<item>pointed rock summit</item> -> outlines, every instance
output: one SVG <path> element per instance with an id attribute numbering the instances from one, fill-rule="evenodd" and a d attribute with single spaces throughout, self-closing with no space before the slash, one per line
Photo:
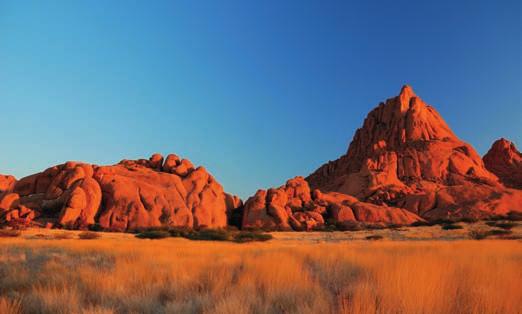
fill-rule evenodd
<path id="1" fill-rule="evenodd" d="M 487 153 L 483 158 L 483 160 L 487 169 L 499 177 L 502 182 L 507 186 L 519 189 L 522 189 L 522 154 L 517 149 L 514 143 L 508 140 L 501 138 L 495 142 Z"/>
<path id="2" fill-rule="evenodd" d="M 429 219 L 433 217 L 442 218 L 452 216 L 483 216 L 493 211 L 499 213 L 508 211 L 511 203 L 521 199 L 508 196 L 500 203 L 487 202 L 488 197 L 496 194 L 501 186 L 496 176 L 489 172 L 477 152 L 468 144 L 460 140 L 452 131 L 436 110 L 416 95 L 411 87 L 406 85 L 401 90 L 400 94 L 383 102 L 369 113 L 362 126 L 355 134 L 346 154 L 337 159 L 322 166 L 306 178 L 312 189 L 338 192 L 354 196 L 363 201 L 404 208 Z"/>

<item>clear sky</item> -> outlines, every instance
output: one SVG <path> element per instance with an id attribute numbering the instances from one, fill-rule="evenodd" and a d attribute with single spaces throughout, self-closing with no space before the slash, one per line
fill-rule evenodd
<path id="1" fill-rule="evenodd" d="M 280 185 L 290 177 L 308 174 L 326 161 L 335 159 L 345 152 L 355 130 L 361 125 L 366 113 L 383 100 L 397 94 L 404 83 L 411 84 L 419 96 L 436 107 L 456 133 L 483 154 L 497 137 L 507 137 L 522 147 L 522 9 L 520 1 L 225 1 L 0 1 L 0 172 L 22 177 L 70 159 L 110 165 L 124 158 L 146 158 L 155 152 L 173 152 L 209 169 L 228 191 L 246 197 L 260 188 Z"/>

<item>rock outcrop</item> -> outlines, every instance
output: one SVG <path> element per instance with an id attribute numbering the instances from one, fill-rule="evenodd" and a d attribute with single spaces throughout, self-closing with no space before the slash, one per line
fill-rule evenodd
<path id="1" fill-rule="evenodd" d="M 487 170 L 481 158 L 471 146 L 457 138 L 435 109 L 421 100 L 409 86 L 403 86 L 399 96 L 389 99 L 370 112 L 364 122 L 362 128 L 358 129 L 345 155 L 322 166 L 306 178 L 312 188 L 327 192 L 333 191 L 351 195 L 362 201 L 407 209 L 411 212 L 428 219 L 467 217 L 479 218 L 495 214 L 501 215 L 513 210 L 522 210 L 520 192 L 504 188 L 498 181 L 497 177 Z"/>
<path id="2" fill-rule="evenodd" d="M 7 187 L 0 200 L 0 219 L 8 223 L 33 223 L 41 225 L 51 223 L 57 226 L 78 229 L 98 224 L 101 229 L 116 231 L 128 231 L 163 226 L 193 228 L 219 228 L 227 226 L 227 212 L 232 212 L 235 206 L 241 206 L 240 200 L 224 192 L 222 186 L 202 167 L 195 168 L 190 161 L 171 154 L 164 160 L 160 154 L 154 154 L 150 159 L 124 160 L 114 166 L 100 166 L 71 162 L 49 168 L 42 172 L 29 176 L 9 185 L 3 184 Z"/>
<path id="3" fill-rule="evenodd" d="M 7 193 L 11 191 L 15 184 L 16 180 L 13 176 L 9 175 L 0 175 L 0 196 L 1 196 L 5 193 Z"/>
<path id="4" fill-rule="evenodd" d="M 309 186 L 303 177 L 297 177 L 287 181 L 282 187 L 265 190 L 258 190 L 256 194 L 246 201 L 243 212 L 242 227 L 248 229 L 293 230 L 297 231 L 319 229 L 326 224 L 333 224 L 337 225 L 349 223 L 382 224 L 387 225 L 396 224 L 405 225 L 424 220 L 415 214 L 400 208 L 390 207 L 385 205 L 381 206 L 369 203 L 361 202 L 355 197 L 335 192 L 323 193 L 318 190 L 311 191 Z"/>
<path id="5" fill-rule="evenodd" d="M 522 153 L 519 152 L 513 143 L 503 138 L 495 141 L 495 142 L 487 153 L 483 158 L 484 163 L 487 169 L 499 177 L 503 184 L 511 188 L 522 189 Z"/>

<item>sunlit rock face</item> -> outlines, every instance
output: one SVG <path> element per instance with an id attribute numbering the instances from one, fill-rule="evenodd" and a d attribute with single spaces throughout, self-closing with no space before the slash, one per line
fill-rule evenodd
<path id="1" fill-rule="evenodd" d="M 306 178 L 312 188 L 327 192 L 333 191 L 351 195 L 362 201 L 403 208 L 426 219 L 469 217 L 479 218 L 494 214 L 503 214 L 515 210 L 520 210 L 522 198 L 519 191 L 509 190 L 499 183 L 498 178 L 486 168 L 481 158 L 471 146 L 458 138 L 434 108 L 427 104 L 408 86 L 404 86 L 398 96 L 391 98 L 380 104 L 368 114 L 361 128 L 357 130 L 346 154 L 334 161 L 326 163 Z"/>
<path id="2" fill-rule="evenodd" d="M 15 223 L 45 225 L 78 229 L 85 228 L 96 224 L 101 229 L 117 231 L 129 231 L 154 227 L 217 228 L 227 227 L 227 213 L 241 206 L 241 201 L 236 197 L 226 194 L 220 184 L 202 167 L 195 168 L 190 161 L 171 154 L 164 159 L 161 155 L 155 154 L 148 159 L 132 160 L 124 160 L 113 166 L 99 166 L 75 162 L 69 162 L 49 168 L 44 171 L 8 184 L 2 181 L 2 187 L 6 186 L 0 201 L 1 218 L 3 223 Z"/>
<path id="3" fill-rule="evenodd" d="M 516 148 L 515 144 L 503 138 L 496 141 L 495 142 L 487 153 L 483 158 L 483 160 L 487 169 L 499 177 L 503 184 L 509 187 L 520 189 L 522 189 L 522 154 Z"/>
<path id="4" fill-rule="evenodd" d="M 260 190 L 246 201 L 243 214 L 242 227 L 247 229 L 294 230 L 299 231 L 319 229 L 327 224 L 359 223 L 388 225 L 393 224 L 401 224 L 405 225 L 424 220 L 418 216 L 404 209 L 362 202 L 352 196 L 340 193 L 332 192 L 323 193 L 318 190 L 311 191 L 308 183 L 301 177 L 296 177 L 287 181 L 285 185 L 267 190 Z"/>

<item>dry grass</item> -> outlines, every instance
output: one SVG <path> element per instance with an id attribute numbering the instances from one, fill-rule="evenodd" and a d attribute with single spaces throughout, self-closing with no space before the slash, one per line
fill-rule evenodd
<path id="1" fill-rule="evenodd" d="M 522 245 L 520 241 L 493 240 L 473 241 L 365 241 L 330 243 L 316 243 L 276 240 L 266 243 L 241 244 L 217 242 L 196 241 L 174 238 L 158 240 L 144 240 L 121 234 L 104 234 L 103 238 L 84 241 L 78 239 L 46 240 L 31 238 L 0 238 L 0 313 L 377 313 L 519 313 L 522 308 Z"/>

